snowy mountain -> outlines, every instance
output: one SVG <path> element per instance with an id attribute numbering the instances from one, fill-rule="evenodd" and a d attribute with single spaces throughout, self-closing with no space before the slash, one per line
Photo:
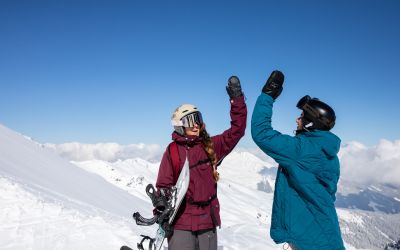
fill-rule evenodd
<path id="1" fill-rule="evenodd" d="M 154 159 L 162 153 L 161 147 L 155 146 L 152 157 L 144 159 L 136 151 L 134 157 L 130 158 L 130 151 L 122 148 L 128 154 L 117 158 L 118 152 L 106 158 L 97 156 L 107 156 L 107 152 L 97 149 L 97 155 L 65 159 L 75 153 L 63 154 L 56 145 L 41 145 L 5 127 L 0 125 L 0 208 L 0 249 L 117 249 L 122 245 L 136 246 L 141 234 L 152 236 L 155 227 L 137 227 L 131 218 L 132 212 L 139 211 L 144 217 L 150 217 L 152 206 L 145 192 L 146 184 L 155 182 L 159 163 Z M 221 205 L 222 228 L 218 230 L 219 249 L 282 249 L 283 245 L 276 245 L 269 237 L 270 218 L 276 167 L 274 162 L 268 159 L 261 159 L 253 152 L 242 150 L 235 150 L 224 161 L 220 168 L 221 179 L 218 186 L 218 194 Z M 341 226 L 347 249 L 382 249 L 385 244 L 398 240 L 400 224 L 399 212 L 387 213 L 338 208 Z M 149 156 L 151 152 L 145 146 L 137 147 Z M 85 154 L 81 149 L 80 144 L 76 144 L 77 153 Z M 131 145 L 130 150 L 134 151 L 135 146 Z"/>
<path id="2" fill-rule="evenodd" d="M 337 196 L 336 206 L 343 208 L 358 209 L 366 211 L 378 211 L 389 214 L 396 214 L 400 213 L 400 199 L 396 197 L 400 197 L 400 188 L 389 184 L 358 185 L 348 181 L 343 180 L 340 184 Z M 354 191 L 349 192 L 350 189 Z"/>
<path id="3" fill-rule="evenodd" d="M 341 178 L 339 184 L 336 206 L 346 208 L 355 208 L 367 211 L 380 211 L 384 213 L 398 214 L 400 211 L 400 141 L 398 140 L 393 142 L 385 140 L 381 140 L 376 146 L 368 147 L 356 142 L 350 142 L 343 145 L 339 153 L 339 158 L 341 162 Z"/>

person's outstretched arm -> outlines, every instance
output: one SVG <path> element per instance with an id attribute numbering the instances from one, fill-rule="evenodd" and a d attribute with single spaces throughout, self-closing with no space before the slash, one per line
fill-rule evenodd
<path id="1" fill-rule="evenodd" d="M 274 101 L 281 93 L 283 88 L 284 76 L 280 71 L 273 71 L 264 86 L 261 94 L 258 98 L 252 115 L 251 128 L 252 138 L 261 150 L 267 154 L 280 164 L 286 166 L 290 165 L 289 162 L 297 153 L 299 149 L 298 146 L 298 138 L 292 136 L 281 134 L 280 132 L 273 129 L 271 124 L 273 111 L 272 110 Z"/>
<path id="2" fill-rule="evenodd" d="M 217 155 L 217 159 L 221 159 L 231 152 L 245 133 L 247 118 L 247 108 L 244 95 L 242 91 L 240 82 L 239 78 L 235 76 L 231 76 L 228 81 L 227 92 L 230 98 L 231 108 L 230 107 L 231 126 L 221 134 L 212 137 L 214 145 L 214 149 Z"/>

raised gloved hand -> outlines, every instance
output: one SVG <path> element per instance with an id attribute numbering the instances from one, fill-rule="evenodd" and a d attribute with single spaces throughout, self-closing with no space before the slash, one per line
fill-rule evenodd
<path id="1" fill-rule="evenodd" d="M 235 76 L 231 76 L 228 80 L 228 86 L 226 86 L 226 89 L 228 94 L 230 98 L 231 99 L 236 97 L 243 96 L 243 93 L 241 87 L 239 78 Z"/>
<path id="2" fill-rule="evenodd" d="M 262 90 L 262 92 L 269 95 L 274 99 L 276 99 L 281 93 L 283 89 L 284 78 L 284 74 L 281 72 L 277 70 L 273 71 L 265 84 Z"/>

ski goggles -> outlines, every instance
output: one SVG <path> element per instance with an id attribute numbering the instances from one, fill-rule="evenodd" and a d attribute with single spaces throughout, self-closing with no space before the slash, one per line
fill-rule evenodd
<path id="1" fill-rule="evenodd" d="M 195 127 L 196 124 L 200 126 L 204 123 L 203 122 L 202 116 L 200 112 L 196 112 L 189 114 L 185 116 L 181 119 L 181 126 L 189 128 L 190 127 Z"/>
<path id="2" fill-rule="evenodd" d="M 319 100 L 316 98 L 312 98 L 308 95 L 302 97 L 298 102 L 296 106 L 296 107 L 304 111 L 309 115 L 315 119 L 318 119 L 319 117 L 319 113 L 308 103 L 312 100 Z"/>
<path id="3" fill-rule="evenodd" d="M 303 109 L 303 107 L 312 99 L 309 95 L 305 95 L 307 96 L 302 97 L 298 102 L 296 106 L 297 108 L 302 109 Z"/>
<path id="4" fill-rule="evenodd" d="M 331 125 L 329 119 L 328 119 L 320 114 L 311 104 L 310 106 L 310 101 L 319 101 L 319 99 L 317 98 L 312 98 L 308 95 L 306 95 L 299 100 L 296 106 L 298 108 L 304 111 L 305 112 L 304 116 L 308 115 L 306 117 L 314 121 L 318 121 L 324 125 L 328 127 L 332 126 Z"/>

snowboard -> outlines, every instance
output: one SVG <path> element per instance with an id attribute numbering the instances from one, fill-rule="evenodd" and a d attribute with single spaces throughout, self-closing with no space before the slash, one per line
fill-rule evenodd
<path id="1" fill-rule="evenodd" d="M 169 225 L 173 225 L 172 224 L 181 204 L 184 198 L 188 188 L 190 180 L 190 173 L 188 159 L 186 158 L 185 162 L 177 181 L 174 187 L 172 187 L 173 198 L 172 202 L 173 212 L 171 216 L 169 218 Z M 155 250 L 160 250 L 162 246 L 163 242 L 165 238 L 165 232 L 161 226 L 162 225 L 160 225 L 156 233 L 155 242 L 154 241 L 155 246 Z"/>
<path id="2" fill-rule="evenodd" d="M 147 236 L 141 235 L 143 238 L 141 242 L 137 244 L 139 250 L 144 250 L 143 246 L 142 244 L 144 240 L 150 240 L 149 246 L 149 250 L 152 250 L 154 246 L 154 250 L 160 250 L 163 244 L 166 234 L 165 229 L 164 231 L 163 226 L 169 226 L 173 223 L 180 206 L 184 198 L 188 188 L 190 180 L 190 176 L 189 163 L 187 157 L 184 164 L 184 165 L 180 173 L 176 183 L 171 189 L 171 198 L 169 201 L 169 205 L 171 209 L 170 215 L 167 221 L 162 224 L 160 223 L 156 232 L 154 238 L 149 237 Z M 126 246 L 122 246 L 119 250 L 133 250 Z M 149 224 L 155 222 L 150 222 L 150 219 Z"/>

